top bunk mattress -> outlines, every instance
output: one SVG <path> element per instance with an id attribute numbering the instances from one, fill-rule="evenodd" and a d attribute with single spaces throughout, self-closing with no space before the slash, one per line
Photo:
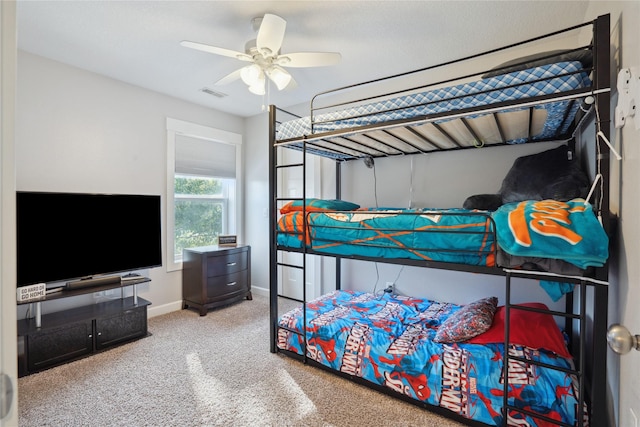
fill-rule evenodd
<path id="1" fill-rule="evenodd" d="M 311 146 L 307 145 L 306 151 L 336 159 L 347 159 L 369 155 L 394 154 L 394 147 L 389 148 L 382 138 L 380 144 L 367 152 L 360 147 L 353 148 L 343 145 L 352 128 L 410 119 L 416 119 L 416 124 L 431 115 L 474 108 L 546 95 L 563 93 L 592 86 L 587 71 L 578 60 L 549 64 L 453 86 L 415 93 L 331 112 L 315 115 L 313 127 L 309 116 L 281 123 L 277 130 L 277 141 L 295 140 L 333 131 L 347 130 L 341 137 L 339 147 L 317 141 Z M 536 105 L 533 109 L 542 112 L 541 119 L 533 119 L 538 122 L 528 126 L 525 135 L 507 130 L 490 131 L 491 135 L 469 136 L 466 143 L 473 146 L 496 143 L 523 143 L 532 140 L 546 140 L 565 134 L 571 126 L 572 121 L 581 105 L 573 99 L 551 101 Z M 446 140 L 440 141 L 430 139 L 423 147 L 416 147 L 414 151 L 454 148 L 456 144 Z M 465 117 L 469 120 L 487 115 L 481 112 Z M 289 148 L 302 149 L 302 142 L 289 144 Z M 528 107 L 510 107 L 511 112 L 524 110 Z M 433 122 L 442 123 L 452 119 L 444 118 Z M 536 132 L 529 136 L 530 128 L 534 128 Z M 398 134 L 398 139 L 403 140 L 402 134 Z M 402 147 L 397 147 L 397 151 L 403 151 Z"/>

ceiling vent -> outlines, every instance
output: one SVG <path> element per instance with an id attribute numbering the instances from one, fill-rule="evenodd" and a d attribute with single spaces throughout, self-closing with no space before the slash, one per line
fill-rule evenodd
<path id="1" fill-rule="evenodd" d="M 220 98 L 225 98 L 223 97 L 229 96 L 227 94 L 217 91 L 211 89 L 206 87 L 205 87 L 201 89 L 201 92 Z"/>

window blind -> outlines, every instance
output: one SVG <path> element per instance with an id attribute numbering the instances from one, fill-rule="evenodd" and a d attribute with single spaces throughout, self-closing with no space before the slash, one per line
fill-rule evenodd
<path id="1" fill-rule="evenodd" d="M 236 146 L 233 144 L 228 144 L 195 138 L 178 134 L 175 138 L 175 172 L 178 174 L 197 175 L 214 177 L 219 178 L 236 178 Z"/>

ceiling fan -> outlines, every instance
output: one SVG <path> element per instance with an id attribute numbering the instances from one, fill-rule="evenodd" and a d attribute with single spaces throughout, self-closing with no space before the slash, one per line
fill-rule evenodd
<path id="1" fill-rule="evenodd" d="M 253 28 L 257 33 L 256 38 L 249 41 L 245 45 L 245 52 L 241 52 L 191 41 L 182 41 L 181 45 L 187 47 L 215 54 L 234 58 L 251 63 L 229 74 L 216 82 L 215 85 L 222 85 L 240 79 L 247 85 L 252 93 L 264 96 L 267 78 L 275 84 L 278 90 L 294 86 L 295 82 L 290 74 L 284 67 L 300 68 L 309 67 L 327 66 L 337 64 L 341 59 L 340 53 L 330 52 L 302 52 L 283 54 L 280 51 L 286 28 L 286 20 L 274 14 L 266 14 L 261 18 L 253 18 L 252 23 Z"/>

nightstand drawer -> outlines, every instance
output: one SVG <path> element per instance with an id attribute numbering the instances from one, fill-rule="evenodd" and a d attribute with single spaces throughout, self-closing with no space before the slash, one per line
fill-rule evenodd
<path id="1" fill-rule="evenodd" d="M 242 271 L 224 276 L 210 277 L 207 281 L 207 297 L 209 300 L 216 299 L 221 296 L 240 291 L 246 291 L 248 286 L 247 278 L 248 274 L 247 270 Z"/>
<path id="2" fill-rule="evenodd" d="M 247 269 L 248 261 L 248 253 L 245 251 L 241 252 L 209 257 L 207 259 L 207 276 L 209 277 L 220 276 L 235 273 Z"/>

